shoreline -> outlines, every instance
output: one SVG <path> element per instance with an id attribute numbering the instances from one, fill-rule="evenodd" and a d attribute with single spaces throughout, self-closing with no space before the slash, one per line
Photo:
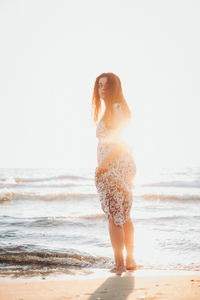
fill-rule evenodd
<path id="1" fill-rule="evenodd" d="M 126 299 L 132 300 L 145 299 L 150 299 L 191 300 L 200 300 L 200 272 L 196 271 L 171 271 L 165 270 L 161 271 L 155 270 L 137 270 L 135 271 L 128 271 L 119 276 L 116 275 L 109 272 L 105 273 L 97 272 L 81 278 L 72 275 L 73 279 L 65 279 L 60 276 L 52 276 L 52 279 L 47 278 L 46 280 L 33 278 L 30 280 L 25 279 L 21 280 L 16 279 L 8 281 L 0 281 L 0 299 L 3 300 L 33 300 L 37 299 L 38 300 L 69 300 L 82 299 L 86 300 L 101 299 L 101 300 L 106 299 L 110 300 L 115 299 L 125 300 Z"/>
<path id="2" fill-rule="evenodd" d="M 54 272 L 50 273 L 47 275 L 43 274 L 35 275 L 19 275 L 14 278 L 13 276 L 1 276 L 0 274 L 0 284 L 3 282 L 25 282 L 42 281 L 47 280 L 45 281 L 74 280 L 104 278 L 114 276 L 114 273 L 112 273 L 107 269 L 86 269 L 84 270 L 78 271 L 76 270 L 73 274 L 71 273 Z M 121 275 L 123 276 L 126 274 L 132 274 L 132 276 L 137 277 L 161 276 L 169 276 L 200 275 L 200 271 L 192 270 L 170 270 L 162 269 L 164 270 L 156 269 L 139 269 L 132 271 L 128 271 L 128 270 Z"/>

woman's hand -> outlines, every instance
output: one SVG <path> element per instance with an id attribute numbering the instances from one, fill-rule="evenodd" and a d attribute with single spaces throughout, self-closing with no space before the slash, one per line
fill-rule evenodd
<path id="1" fill-rule="evenodd" d="M 108 160 L 104 159 L 98 167 L 100 169 L 106 169 L 109 167 L 109 163 Z"/>
<path id="2" fill-rule="evenodd" d="M 109 166 L 109 163 L 105 158 L 101 163 L 96 169 L 96 172 L 98 176 L 100 173 L 104 173 L 106 170 L 107 172 L 107 170 Z"/>
<path id="3" fill-rule="evenodd" d="M 97 169 L 97 173 L 99 174 L 103 172 L 107 171 L 108 167 L 107 165 L 102 164 L 98 166 Z"/>

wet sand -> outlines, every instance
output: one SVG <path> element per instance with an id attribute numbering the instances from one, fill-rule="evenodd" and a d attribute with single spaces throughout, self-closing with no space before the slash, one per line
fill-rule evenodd
<path id="1" fill-rule="evenodd" d="M 121 276 L 113 275 L 106 276 L 103 278 L 73 279 L 59 280 L 37 280 L 31 281 L 27 280 L 21 281 L 12 281 L 12 280 L 0 282 L 0 300 L 76 300 L 80 299 L 89 300 L 110 300 L 114 299 L 119 300 L 157 299 L 184 300 L 200 300 L 200 274 L 198 273 L 179 274 L 175 273 L 171 275 L 162 274 L 140 275 L 139 276 L 133 272 L 125 272 Z"/>

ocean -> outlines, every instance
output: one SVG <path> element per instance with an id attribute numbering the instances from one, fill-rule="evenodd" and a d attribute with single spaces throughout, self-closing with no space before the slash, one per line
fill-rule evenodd
<path id="1" fill-rule="evenodd" d="M 46 276 L 54 274 L 89 274 L 97 270 L 109 270 L 114 265 L 113 254 L 109 238 L 107 221 L 101 209 L 99 200 L 94 181 L 94 169 L 75 168 L 71 169 L 0 169 L 0 278 L 15 278 L 40 276 Z M 134 237 L 135 243 L 135 258 L 138 270 L 163 270 L 200 271 L 200 167 L 188 167 L 177 170 L 171 170 L 163 169 L 153 178 L 135 183 L 133 190 L 133 205 L 131 213 L 135 231 Z"/>

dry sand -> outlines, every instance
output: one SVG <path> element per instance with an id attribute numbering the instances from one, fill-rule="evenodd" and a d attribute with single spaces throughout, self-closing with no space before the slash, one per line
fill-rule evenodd
<path id="1" fill-rule="evenodd" d="M 30 281 L 26 280 L 22 281 L 16 281 L 0 282 L 0 300 L 70 300 L 68 299 L 77 300 L 81 299 L 98 300 L 110 300 L 114 299 L 118 300 L 149 299 L 153 300 L 156 299 L 184 300 L 200 300 L 200 274 L 198 273 L 179 274 L 175 273 L 171 275 L 155 274 L 139 276 L 133 272 L 127 272 L 120 277 L 116 275 L 106 276 L 103 278 L 76 279 L 56 280 L 44 280 Z"/>

